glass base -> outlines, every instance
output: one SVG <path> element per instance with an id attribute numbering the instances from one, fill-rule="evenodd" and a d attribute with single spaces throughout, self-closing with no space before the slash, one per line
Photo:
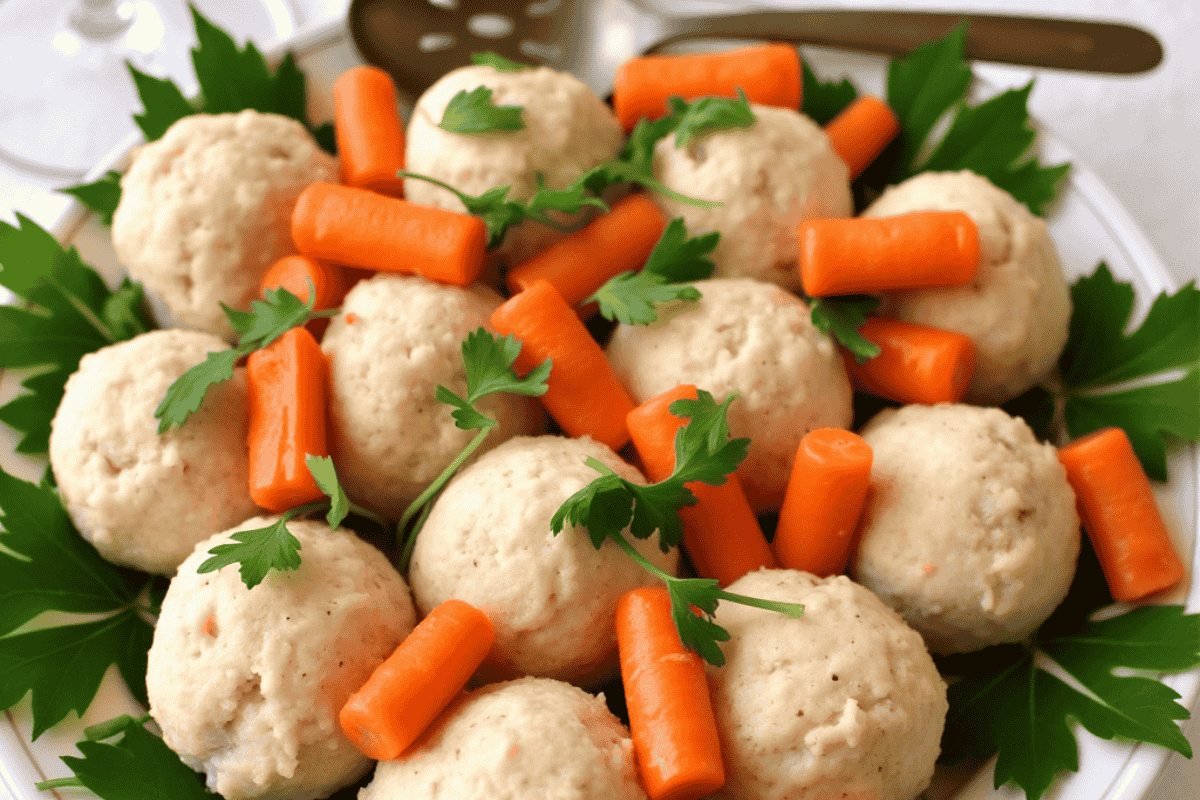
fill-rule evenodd
<path id="1" fill-rule="evenodd" d="M 79 0 L 5 0 L 0 3 L 0 157 L 19 170 L 50 179 L 77 180 L 136 127 L 131 115 L 142 110 L 126 62 L 151 75 L 172 78 L 189 97 L 197 91 L 190 60 L 190 49 L 195 43 L 192 19 L 184 0 L 124 0 L 117 5 L 117 15 L 131 24 L 107 38 L 90 38 L 77 31 L 68 20 Z M 221 2 L 197 0 L 199 12 L 232 33 L 240 43 L 250 38 L 262 47 L 294 32 L 293 15 L 279 0 L 225 0 Z"/>

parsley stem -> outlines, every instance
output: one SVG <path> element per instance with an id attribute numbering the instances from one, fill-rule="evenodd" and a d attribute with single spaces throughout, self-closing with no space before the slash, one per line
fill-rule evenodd
<path id="1" fill-rule="evenodd" d="M 81 300 L 77 297 L 53 276 L 48 276 L 47 281 L 60 291 L 63 296 L 78 313 L 82 316 L 110 343 L 116 343 L 118 340 L 111 329 Z"/>
<path id="2" fill-rule="evenodd" d="M 399 558 L 398 564 L 401 572 L 406 572 L 407 570 L 418 535 L 425 523 L 432 510 L 432 503 L 428 503 L 423 509 L 407 538 L 402 552 Z"/>
<path id="3" fill-rule="evenodd" d="M 283 514 L 284 522 L 305 516 L 316 511 L 327 510 L 329 504 L 328 500 L 322 500 L 291 509 Z"/>
<path id="4" fill-rule="evenodd" d="M 122 732 L 131 725 L 142 726 L 151 719 L 151 715 L 147 713 L 138 717 L 133 717 L 127 714 L 123 714 L 111 719 L 85 728 L 83 733 L 86 740 L 91 741 L 100 741 L 114 736 Z"/>
<path id="5" fill-rule="evenodd" d="M 411 521 L 455 473 L 470 456 L 477 450 L 497 422 L 490 420 L 490 424 L 482 428 L 459 454 L 435 479 L 404 511 L 397 524 L 397 534 L 405 531 Z M 406 541 L 405 550 L 410 551 L 411 545 Z M 409 539 L 415 539 L 415 532 L 409 534 Z"/>
<path id="6" fill-rule="evenodd" d="M 82 782 L 78 777 L 70 777 L 68 778 L 57 778 L 35 783 L 35 788 L 39 791 L 70 787 L 86 788 Z"/>
<path id="7" fill-rule="evenodd" d="M 332 317 L 338 315 L 341 311 L 341 307 L 314 311 L 310 311 L 308 315 L 308 320 Z"/>
<path id="8" fill-rule="evenodd" d="M 370 510 L 360 506 L 352 502 L 348 502 L 348 507 L 352 513 L 370 520 L 377 524 L 386 531 L 390 530 L 391 523 L 384 517 Z"/>

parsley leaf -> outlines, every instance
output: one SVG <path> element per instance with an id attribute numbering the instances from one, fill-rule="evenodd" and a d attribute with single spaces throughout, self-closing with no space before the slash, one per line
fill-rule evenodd
<path id="1" fill-rule="evenodd" d="M 133 695 L 145 704 L 145 661 L 153 630 L 143 616 L 139 597 L 150 576 L 119 569 L 101 558 L 78 534 L 52 486 L 25 482 L 0 470 L 0 698 L 0 708 L 9 708 L 32 691 L 33 739 L 63 719 L 72 710 L 82 714 L 90 704 L 108 667 L 115 663 Z M 39 629 L 16 634 L 11 632 L 46 611 L 109 614 L 101 620 Z"/>
<path id="2" fill-rule="evenodd" d="M 210 352 L 204 361 L 192 367 L 169 387 L 155 412 L 155 418 L 159 419 L 158 433 L 163 433 L 173 427 L 181 426 L 202 404 L 210 387 L 232 378 L 234 369 L 238 361 L 255 350 L 268 345 L 292 328 L 307 323 L 313 314 L 312 305 L 316 293 L 310 285 L 309 301 L 303 301 L 284 288 L 265 290 L 265 300 L 252 301 L 250 311 L 245 312 L 222 306 L 233 327 L 240 335 L 238 347 Z"/>
<path id="3" fill-rule="evenodd" d="M 642 271 L 661 275 L 667 282 L 675 283 L 706 279 L 712 275 L 715 265 L 710 256 L 717 246 L 720 236 L 717 231 L 689 238 L 683 218 L 675 218 L 668 223 L 658 242 L 650 254 Z"/>
<path id="4" fill-rule="evenodd" d="M 0 306 L 0 368 L 45 368 L 21 383 L 27 391 L 0 408 L 0 420 L 24 435 L 16 452 L 43 453 L 47 448 L 51 422 L 62 396 L 67 377 L 76 370 L 81 356 L 148 330 L 152 327 L 142 312 L 141 286 L 127 281 L 115 292 L 109 290 L 97 272 L 83 262 L 75 248 L 65 249 L 52 235 L 19 213 L 17 228 L 0 221 L 0 284 L 14 292 L 26 305 Z"/>
<path id="5" fill-rule="evenodd" d="M 318 487 L 330 500 L 330 508 L 327 514 L 327 521 L 331 529 L 336 529 L 348 515 L 350 511 L 350 503 L 343 489 L 340 485 L 332 459 L 328 456 L 322 457 L 309 454 L 306 458 L 306 464 Z"/>
<path id="6" fill-rule="evenodd" d="M 753 598 L 723 591 L 715 579 L 684 579 L 667 574 L 645 559 L 624 536 L 626 526 L 635 538 L 646 539 L 658 530 L 660 548 L 665 552 L 682 541 L 683 527 L 677 511 L 698 501 L 686 484 L 697 481 L 721 486 L 746 456 L 749 439 L 728 440 L 727 412 L 736 394 L 717 404 L 711 394 L 700 389 L 696 400 L 676 400 L 669 408 L 671 413 L 689 420 L 676 434 L 675 445 L 676 466 L 671 476 L 656 484 L 640 485 L 622 478 L 593 457 L 585 462 L 601 475 L 566 500 L 551 518 L 551 530 L 557 535 L 568 525 L 584 526 L 593 545 L 598 548 L 611 539 L 639 564 L 665 582 L 672 600 L 672 613 L 683 643 L 716 667 L 725 662 L 717 642 L 728 640 L 729 634 L 711 620 L 720 600 L 754 606 L 797 617 L 804 611 L 801 605 Z"/>
<path id="7" fill-rule="evenodd" d="M 1183 615 L 1181 607 L 1141 607 L 1111 619 L 1083 623 L 1076 633 L 1036 639 L 1035 648 L 1063 668 L 1091 694 L 1082 693 L 1037 665 L 1034 650 L 1018 645 L 1002 645 L 971 655 L 977 663 L 988 663 L 988 668 L 952 683 L 949 690 L 950 710 L 943 739 L 944 761 L 952 762 L 968 756 L 983 757 L 999 750 L 994 785 L 1012 783 L 1023 789 L 1030 800 L 1038 800 L 1061 769 L 1078 770 L 1077 743 L 1067 720 L 1074 719 L 1099 738 L 1119 738 L 1157 744 L 1191 757 L 1191 749 L 1175 721 L 1187 718 L 1187 709 L 1175 702 L 1179 695 L 1158 681 L 1147 677 L 1116 675 L 1115 670 L 1176 671 L 1200 667 L 1200 615 Z"/>
<path id="8" fill-rule="evenodd" d="M 97 733 L 108 739 L 121 733 L 122 737 L 116 744 L 99 741 L 100 735 L 91 735 L 76 745 L 84 757 L 63 756 L 63 761 L 75 774 L 76 778 L 39 784 L 39 788 L 55 788 L 60 786 L 81 785 L 104 800 L 144 800 L 148 797 L 182 800 L 219 800 L 219 796 L 206 791 L 202 776 L 191 769 L 157 736 L 145 730 L 143 721 L 124 716 L 102 726 L 106 729 Z"/>
<path id="9" fill-rule="evenodd" d="M 676 148 L 682 148 L 688 145 L 692 139 L 714 132 L 751 126 L 757 121 L 743 91 L 738 87 L 738 100 L 715 97 L 704 97 L 690 103 L 679 118 L 674 128 Z"/>
<path id="10" fill-rule="evenodd" d="M 917 48 L 907 59 L 890 62 L 887 83 L 887 101 L 899 118 L 901 128 L 896 147 L 890 148 L 892 164 L 886 156 L 881 159 L 882 166 L 868 171 L 864 181 L 879 190 L 887 183 L 897 183 L 925 170 L 973 170 L 1008 192 L 1038 215 L 1055 196 L 1058 183 L 1070 166 L 1066 164 L 1043 168 L 1034 158 L 1022 161 L 1036 135 L 1029 123 L 1027 101 L 1031 86 L 1007 91 L 975 107 L 966 105 L 965 94 L 973 76 L 963 54 L 967 25 L 962 23 L 944 37 Z M 933 145 L 929 157 L 922 162 L 921 155 L 937 122 L 950 112 L 953 121 L 944 137 Z"/>
<path id="11" fill-rule="evenodd" d="M 510 73 L 531 70 L 535 68 L 531 65 L 513 61 L 493 52 L 486 51 L 473 53 L 471 57 L 472 64 L 490 66 L 500 72 Z"/>
<path id="12" fill-rule="evenodd" d="M 963 55 L 967 25 L 963 22 L 944 37 L 919 47 L 907 59 L 890 61 L 887 79 L 887 101 L 899 118 L 901 129 L 898 138 L 901 143 L 900 160 L 895 171 L 897 182 L 917 173 L 916 156 L 938 120 L 962 100 L 972 79 L 972 73 Z"/>
<path id="13" fill-rule="evenodd" d="M 191 11 L 198 45 L 192 51 L 192 61 L 200 88 L 200 97 L 190 102 L 171 80 L 157 78 L 129 67 L 144 109 L 135 119 L 148 141 L 159 139 L 174 122 L 196 113 L 231 113 L 249 109 L 291 117 L 305 125 L 323 148 L 332 153 L 337 152 L 330 125 L 313 126 L 307 118 L 306 78 L 297 66 L 293 55 L 288 53 L 273 74 L 262 54 L 252 42 L 241 49 L 230 35 L 212 23 L 192 6 Z"/>
<path id="14" fill-rule="evenodd" d="M 212 556 L 199 566 L 197 573 L 213 572 L 235 563 L 239 565 L 239 572 L 245 585 L 250 589 L 261 583 L 270 570 L 297 570 L 301 563 L 300 552 L 301 544 L 286 527 L 287 522 L 321 504 L 313 504 L 313 507 L 306 506 L 286 512 L 278 521 L 265 528 L 242 531 L 231 534 L 236 543 L 227 543 L 214 546 L 209 552 Z"/>
<path id="15" fill-rule="evenodd" d="M 522 106 L 497 106 L 492 99 L 493 90 L 484 86 L 480 86 L 470 92 L 463 90 L 457 93 L 449 102 L 438 125 L 442 129 L 455 133 L 466 134 L 474 134 L 517 131 L 525 128 L 522 116 L 524 110 Z"/>
<path id="16" fill-rule="evenodd" d="M 864 363 L 880 353 L 880 347 L 861 335 L 858 329 L 865 321 L 869 313 L 877 308 L 880 302 L 877 298 L 866 295 L 849 295 L 836 297 L 813 298 L 809 300 L 811 307 L 811 319 L 815 327 L 823 333 L 832 334 L 841 345 L 853 353 L 859 364 Z"/>
<path id="17" fill-rule="evenodd" d="M 104 225 L 111 225 L 113 215 L 119 203 L 121 195 L 121 188 L 120 184 L 121 174 L 110 169 L 102 178 L 91 183 L 72 186 L 59 190 L 64 193 L 72 195 L 78 200 L 91 212 L 97 214 Z"/>
<path id="18" fill-rule="evenodd" d="M 800 111 L 810 117 L 819 125 L 824 125 L 834 118 L 859 96 L 857 90 L 845 77 L 839 82 L 822 82 L 811 68 L 807 61 L 802 61 L 802 101 Z"/>
<path id="19" fill-rule="evenodd" d="M 707 256 L 716 248 L 720 233 L 713 232 L 689 239 L 683 218 L 675 218 L 667 226 L 648 258 L 642 270 L 636 272 L 628 271 L 614 276 L 583 302 L 598 302 L 600 312 L 605 318 L 627 324 L 649 324 L 657 319 L 656 304 L 678 300 L 693 302 L 701 298 L 700 290 L 684 282 L 710 277 L 715 263 Z"/>
<path id="20" fill-rule="evenodd" d="M 626 271 L 611 278 L 593 294 L 585 299 L 584 303 L 597 302 L 602 316 L 609 320 L 614 320 L 627 325 L 646 325 L 657 321 L 656 305 L 673 301 L 693 302 L 701 298 L 700 291 L 690 284 L 668 284 L 664 276 L 644 270 L 638 272 Z"/>
<path id="21" fill-rule="evenodd" d="M 1117 282 L 1105 264 L 1101 263 L 1093 275 L 1080 278 L 1072 287 L 1073 309 L 1068 340 L 1058 364 L 1063 386 L 1046 388 L 1060 394 L 1066 430 L 1072 439 L 1109 425 L 1124 428 L 1147 474 L 1158 481 L 1167 480 L 1165 432 L 1193 442 L 1200 441 L 1200 292 L 1192 282 L 1173 295 L 1159 294 L 1138 330 L 1125 334 L 1135 300 L 1132 285 Z M 1186 372 L 1176 380 L 1159 381 L 1165 372 L 1182 369 Z M 1123 383 L 1149 380 L 1158 382 L 1122 389 Z"/>
<path id="22" fill-rule="evenodd" d="M 452 415 L 458 428 L 465 430 L 487 429 L 497 425 L 496 421 L 476 409 L 473 404 L 489 395 L 502 392 L 534 397 L 543 395 L 548 389 L 546 382 L 553 363 L 548 359 L 523 378 L 519 378 L 512 368 L 521 349 L 521 345 L 512 334 L 497 338 L 482 327 L 468 334 L 461 347 L 468 385 L 467 398 L 461 398 L 444 386 L 438 385 L 435 395 L 438 400 L 453 407 Z"/>
<path id="23" fill-rule="evenodd" d="M 567 230 L 558 221 L 549 215 L 550 211 L 572 214 L 577 213 L 590 206 L 607 212 L 608 205 L 599 197 L 589 196 L 587 188 L 578 181 L 570 187 L 559 190 L 540 188 L 528 202 L 506 199 L 511 187 L 506 185 L 492 188 L 478 196 L 468 195 L 435 178 L 405 171 L 399 171 L 398 176 L 429 182 L 453 192 L 465 206 L 468 213 L 478 216 L 486 223 L 488 234 L 487 249 L 494 249 L 501 244 L 509 228 L 528 219 L 558 230 Z"/>

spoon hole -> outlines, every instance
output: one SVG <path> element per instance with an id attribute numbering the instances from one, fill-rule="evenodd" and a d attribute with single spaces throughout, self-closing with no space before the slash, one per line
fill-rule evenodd
<path id="1" fill-rule="evenodd" d="M 526 8 L 526 14 L 531 17 L 536 17 L 549 15 L 558 9 L 561 5 L 561 0 L 538 0 L 540 1 L 530 3 Z"/>
<path id="2" fill-rule="evenodd" d="M 508 36 L 514 29 L 514 23 L 509 17 L 498 14 L 478 14 L 473 16 L 468 20 L 467 27 L 474 34 L 479 37 L 496 39 Z"/>
<path id="3" fill-rule="evenodd" d="M 562 48 L 556 45 L 536 42 L 526 40 L 521 42 L 518 47 L 522 53 L 533 58 L 546 62 L 556 62 L 560 60 L 563 54 Z"/>
<path id="4" fill-rule="evenodd" d="M 456 37 L 451 34 L 445 33 L 429 33 L 421 36 L 418 42 L 419 49 L 423 52 L 435 52 L 451 48 L 456 44 Z"/>

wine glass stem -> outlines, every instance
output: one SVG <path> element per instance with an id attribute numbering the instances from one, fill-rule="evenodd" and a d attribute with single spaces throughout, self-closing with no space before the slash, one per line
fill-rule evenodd
<path id="1" fill-rule="evenodd" d="M 133 23 L 135 15 L 131 14 L 123 18 L 117 11 L 120 0 L 77 0 L 75 7 L 71 11 L 68 18 L 72 27 L 81 35 L 92 40 L 105 40 L 113 38 L 125 32 Z"/>

